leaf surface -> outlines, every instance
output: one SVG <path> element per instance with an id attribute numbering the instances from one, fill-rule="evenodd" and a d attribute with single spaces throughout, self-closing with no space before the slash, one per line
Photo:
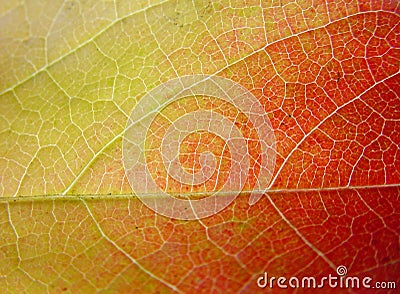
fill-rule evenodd
<path id="1" fill-rule="evenodd" d="M 0 38 L 0 190 L 1 196 L 0 227 L 0 289 L 4 292 L 205 292 L 258 292 L 257 279 L 265 272 L 273 276 L 325 276 L 335 273 L 338 265 L 345 265 L 350 276 L 370 276 L 375 281 L 397 281 L 400 268 L 399 232 L 400 136 L 400 23 L 399 6 L 396 1 L 298 1 L 261 1 L 235 2 L 179 1 L 91 2 L 59 1 L 18 4 L 2 1 L 0 8 L 1 33 Z M 168 120 L 194 109 L 194 105 L 232 117 L 250 139 L 248 145 L 252 169 L 241 193 L 226 209 L 208 218 L 186 221 L 161 216 L 147 207 L 135 196 L 124 169 L 122 145 L 128 119 L 142 97 L 161 84 L 178 77 L 201 74 L 229 79 L 251 92 L 268 115 L 275 138 L 276 163 L 269 184 L 261 190 L 263 197 L 253 205 L 249 205 L 249 193 L 257 182 L 260 146 L 252 141 L 258 138 L 249 122 L 234 109 L 213 99 L 194 97 L 166 108 L 152 126 L 154 139 L 147 144 L 155 150 L 160 145 Z M 199 171 L 201 154 L 211 148 L 221 163 L 215 177 L 214 187 L 228 175 L 231 155 L 218 137 L 200 133 L 184 140 L 180 159 L 186 170 Z M 182 192 L 185 186 L 167 179 L 159 153 L 150 153 L 152 174 L 164 189 Z M 190 191 L 210 192 L 213 186 L 206 184 Z"/>

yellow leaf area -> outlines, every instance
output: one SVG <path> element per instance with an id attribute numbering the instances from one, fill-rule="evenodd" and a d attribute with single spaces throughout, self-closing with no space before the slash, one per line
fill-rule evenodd
<path id="1" fill-rule="evenodd" d="M 130 189 L 124 177 L 121 162 L 121 136 L 127 120 L 137 100 L 156 85 L 175 77 L 193 74 L 213 74 L 220 71 L 273 41 L 287 37 L 297 32 L 308 30 L 310 25 L 317 27 L 328 23 L 341 15 L 328 15 L 328 7 L 322 3 L 305 9 L 303 3 L 282 6 L 278 3 L 232 3 L 228 5 L 219 3 L 177 1 L 148 5 L 135 2 L 136 7 L 131 7 L 127 4 L 115 4 L 110 1 L 96 1 L 92 3 L 68 1 L 41 5 L 2 7 L 2 23 L 5 28 L 2 32 L 1 69 L 0 87 L 2 103 L 1 107 L 1 164 L 4 168 L 0 190 L 3 196 L 27 195 L 78 194 L 88 194 L 129 193 Z M 303 19 L 304 11 L 311 16 Z M 294 22 L 301 16 L 303 20 Z"/>
<path id="2" fill-rule="evenodd" d="M 0 0 L 0 197 L 0 293 L 87 293 L 100 292 L 115 293 L 258 292 L 257 278 L 267 270 L 277 276 L 286 274 L 323 276 L 335 272 L 337 265 L 346 264 L 354 274 L 369 274 L 378 279 L 393 279 L 393 273 L 399 272 L 398 228 L 400 184 L 398 146 L 398 94 L 392 91 L 398 80 L 398 7 L 389 1 L 295 1 L 285 0 L 249 1 L 143 1 L 22 1 Z M 250 167 L 244 190 L 225 210 L 203 220 L 183 221 L 161 216 L 144 205 L 135 195 L 125 174 L 122 155 L 124 132 L 133 109 L 144 95 L 162 83 L 178 77 L 198 74 L 220 76 L 231 79 L 248 89 L 262 102 L 276 131 L 277 169 L 271 172 L 275 191 L 249 206 L 249 192 L 255 186 L 260 167 L 258 138 L 245 114 L 215 97 L 186 97 L 177 103 L 166 106 L 153 121 L 146 140 L 146 155 L 152 177 L 161 189 L 183 198 L 191 192 L 201 198 L 211 190 L 217 190 L 228 176 L 232 155 L 220 136 L 202 130 L 185 137 L 179 148 L 179 162 L 188 173 L 202 172 L 202 153 L 211 152 L 218 167 L 209 180 L 196 186 L 183 185 L 168 176 L 159 151 L 166 129 L 179 115 L 201 109 L 214 111 L 229 118 L 247 139 Z M 332 172 L 326 177 L 315 176 L 309 168 L 303 175 L 304 163 L 311 162 L 329 172 L 322 161 L 333 156 L 353 159 L 344 169 L 341 161 L 333 168 L 344 177 Z M 339 154 L 329 151 L 336 141 L 350 151 L 351 134 L 364 131 L 372 133 L 374 145 L 364 138 L 355 137 L 359 154 Z M 302 188 L 345 187 L 352 180 L 358 188 L 308 193 L 299 191 L 279 193 L 279 189 Z M 363 55 L 357 46 L 367 46 L 376 65 L 369 70 L 362 58 L 348 58 L 348 52 Z M 304 93 L 314 97 L 312 110 L 294 106 Z M 354 117 L 365 123 L 364 129 L 348 132 L 346 127 L 355 125 Z M 390 106 L 376 105 L 378 114 L 366 106 L 375 103 L 373 97 L 379 97 Z M 354 28 L 366 26 L 365 37 L 355 41 Z M 293 68 L 301 58 L 316 61 L 299 67 L 301 75 Z M 310 89 L 304 85 L 315 73 L 321 74 Z M 371 156 L 378 150 L 383 151 L 370 161 L 361 155 L 363 149 Z M 303 147 L 301 139 L 321 127 Z M 385 162 L 369 174 L 373 160 Z M 339 129 L 338 134 L 331 135 L 328 130 Z M 321 153 L 324 160 L 310 158 Z M 382 186 L 363 189 L 364 184 Z M 359 110 L 365 101 L 357 116 L 348 110 Z M 375 33 L 382 44 L 372 38 Z M 350 180 L 352 174 L 363 175 Z"/>

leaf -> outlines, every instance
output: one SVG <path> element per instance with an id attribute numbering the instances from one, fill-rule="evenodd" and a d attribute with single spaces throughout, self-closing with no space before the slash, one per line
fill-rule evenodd
<path id="1" fill-rule="evenodd" d="M 86 1 L 19 3 L 2 1 L 0 7 L 1 32 L 0 37 L 0 191 L 1 195 L 0 226 L 0 286 L 1 292 L 258 292 L 257 281 L 266 271 L 270 277 L 313 276 L 317 278 L 335 274 L 338 266 L 345 265 L 349 276 L 370 277 L 375 281 L 398 281 L 399 264 L 400 126 L 399 96 L 400 42 L 399 8 L 395 1 L 263 1 L 231 2 L 183 1 Z M 210 110 L 230 118 L 247 139 L 250 168 L 241 192 L 224 210 L 205 218 L 187 221 L 162 216 L 143 204 L 134 192 L 126 174 L 122 149 L 126 126 L 133 111 L 150 92 L 178 77 L 202 75 L 229 80 L 249 91 L 263 108 L 274 135 L 275 165 L 268 180 L 260 175 L 259 139 L 254 123 L 230 104 L 198 95 L 157 110 L 158 117 L 151 126 L 153 137 L 147 141 L 148 150 L 161 144 L 161 136 L 170 121 L 194 108 Z M 221 164 L 214 174 L 214 187 L 229 176 L 229 168 L 234 162 L 218 136 L 199 132 L 183 141 L 180 158 L 186 170 L 194 173 L 202 167 L 200 154 L 210 149 Z M 184 184 L 168 181 L 159 153 L 147 153 L 157 184 L 170 183 L 162 189 L 191 198 L 214 190 L 206 184 L 195 187 L 185 195 Z M 254 191 L 263 195 L 259 201 L 249 201 L 250 193 Z M 257 186 L 261 181 L 266 187 Z"/>

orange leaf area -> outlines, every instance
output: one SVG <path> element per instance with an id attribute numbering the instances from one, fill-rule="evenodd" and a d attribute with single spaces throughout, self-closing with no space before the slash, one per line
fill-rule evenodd
<path id="1" fill-rule="evenodd" d="M 160 188 L 171 194 L 178 194 L 184 197 L 193 193 L 189 198 L 198 197 L 195 193 L 205 193 L 220 190 L 229 175 L 231 164 L 231 152 L 224 139 L 216 134 L 210 132 L 206 129 L 197 131 L 186 136 L 182 141 L 179 147 L 179 154 L 182 167 L 190 173 L 197 173 L 201 172 L 206 173 L 211 170 L 210 166 L 202 164 L 201 156 L 208 152 L 213 154 L 216 167 L 211 175 L 204 183 L 196 185 L 190 185 L 182 183 L 174 178 L 170 177 L 164 165 L 161 152 L 163 139 L 169 126 L 173 126 L 176 120 L 188 113 L 200 110 L 211 111 L 222 115 L 230 120 L 234 126 L 238 128 L 246 140 L 247 146 L 243 146 L 249 154 L 250 162 L 249 174 L 246 182 L 243 187 L 243 190 L 251 190 L 253 187 L 259 173 L 261 147 L 258 140 L 258 136 L 251 121 L 233 105 L 226 101 L 213 97 L 191 97 L 182 99 L 165 107 L 153 121 L 148 131 L 145 153 L 147 157 L 147 165 L 155 181 Z M 196 121 L 191 122 L 195 125 Z M 194 125 L 193 129 L 197 129 Z"/>

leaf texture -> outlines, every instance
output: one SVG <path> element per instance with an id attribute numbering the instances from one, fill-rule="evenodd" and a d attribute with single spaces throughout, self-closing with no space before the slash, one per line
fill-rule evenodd
<path id="1" fill-rule="evenodd" d="M 271 291 L 257 287 L 257 279 L 265 272 L 274 276 L 313 276 L 319 278 L 334 273 L 339 265 L 345 265 L 350 276 L 369 276 L 378 281 L 397 281 L 400 270 L 399 230 L 400 198 L 400 17 L 398 1 L 281 1 L 133 1 L 64 1 L 15 3 L 7 0 L 0 3 L 0 192 L 0 259 L 0 292 L 58 293 L 63 292 L 149 292 L 250 293 Z M 130 115 L 144 95 L 169 80 L 190 75 L 206 75 L 228 79 L 247 89 L 259 102 L 268 116 L 275 138 L 275 166 L 268 184 L 259 191 L 263 196 L 253 206 L 249 204 L 249 193 L 256 185 L 261 147 L 251 141 L 258 138 L 252 125 L 236 110 L 206 97 L 193 97 L 164 109 L 152 125 L 153 139 L 148 144 L 157 151 L 168 123 L 178 116 L 194 110 L 194 105 L 232 117 L 249 139 L 250 175 L 238 197 L 224 210 L 207 218 L 189 221 L 173 219 L 157 214 L 142 203 L 133 191 L 124 168 L 123 140 Z M 228 175 L 231 153 L 225 150 L 219 137 L 198 132 L 184 142 L 180 159 L 187 170 L 198 171 L 202 154 L 211 148 L 221 163 L 215 174 L 214 187 Z M 151 161 L 152 174 L 165 189 L 182 193 L 184 185 L 167 180 L 161 157 L 156 151 Z M 206 184 L 190 191 L 210 192 L 213 186 Z"/>

